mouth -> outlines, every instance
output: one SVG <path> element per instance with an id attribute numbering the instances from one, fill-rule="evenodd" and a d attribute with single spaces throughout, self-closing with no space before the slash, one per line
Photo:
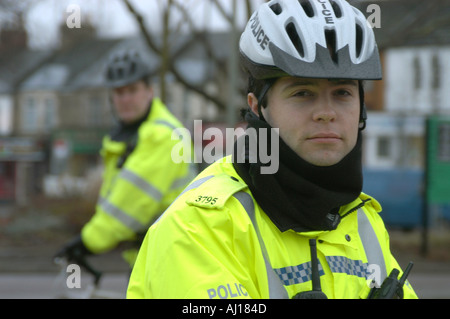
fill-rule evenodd
<path id="1" fill-rule="evenodd" d="M 314 134 L 307 138 L 307 140 L 319 143 L 332 143 L 340 141 L 342 139 L 338 134 L 330 132 L 323 132 L 315 134 Z"/>

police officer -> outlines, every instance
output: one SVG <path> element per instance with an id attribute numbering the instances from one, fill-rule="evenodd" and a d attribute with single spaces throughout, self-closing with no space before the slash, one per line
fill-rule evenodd
<path id="1" fill-rule="evenodd" d="M 180 141 L 172 140 L 172 131 L 183 126 L 154 93 L 150 81 L 150 69 L 137 52 L 130 50 L 115 53 L 108 62 L 105 77 L 107 85 L 111 88 L 111 97 L 113 112 L 119 124 L 104 138 L 101 153 L 104 168 L 102 184 L 94 216 L 81 230 L 81 234 L 66 245 L 57 253 L 58 257 L 65 257 L 75 262 L 86 254 L 99 254 L 115 249 L 120 242 L 134 242 L 138 244 L 137 248 L 125 250 L 124 257 L 131 267 L 134 263 L 138 248 L 147 229 L 169 205 L 196 174 L 194 169 L 190 163 L 175 163 L 171 157 L 171 149 Z"/>
<path id="2" fill-rule="evenodd" d="M 240 39 L 240 49 L 243 65 L 249 75 L 248 110 L 245 115 L 249 131 L 256 132 L 255 139 L 249 134 L 236 142 L 233 157 L 227 157 L 204 170 L 149 230 L 142 246 L 130 279 L 127 298 L 367 298 L 371 286 L 379 286 L 393 268 L 401 269 L 390 251 L 387 231 L 379 214 L 381 206 L 375 199 L 362 192 L 361 132 L 366 121 L 362 80 L 381 79 L 381 67 L 373 32 L 366 22 L 363 14 L 343 0 L 273 0 L 261 5 L 249 21 Z M 261 147 L 272 141 L 273 134 L 279 134 L 278 154 L 270 157 L 279 161 L 276 173 L 263 173 L 269 164 L 255 151 L 252 142 Z M 404 298 L 417 298 L 408 282 L 403 288 Z"/>

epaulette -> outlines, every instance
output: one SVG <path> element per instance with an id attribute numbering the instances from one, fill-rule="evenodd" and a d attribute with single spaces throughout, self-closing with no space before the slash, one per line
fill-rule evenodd
<path id="1" fill-rule="evenodd" d="M 220 174 L 211 178 L 196 188 L 189 192 L 186 202 L 188 205 L 212 209 L 223 208 L 228 199 L 236 193 L 247 187 L 247 185 L 234 177 L 226 174 Z"/>

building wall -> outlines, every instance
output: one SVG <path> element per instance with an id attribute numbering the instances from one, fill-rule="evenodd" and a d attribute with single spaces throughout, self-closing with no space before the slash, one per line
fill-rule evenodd
<path id="1" fill-rule="evenodd" d="M 56 92 L 48 91 L 26 91 L 19 94 L 18 99 L 18 108 L 19 112 L 16 115 L 17 131 L 19 135 L 37 135 L 35 134 L 43 135 L 51 133 L 52 130 L 59 125 L 59 99 Z"/>
<path id="2" fill-rule="evenodd" d="M 385 108 L 386 111 L 395 113 L 404 112 L 417 114 L 450 113 L 450 73 L 450 46 L 444 46 L 442 47 L 403 48 L 391 49 L 386 52 L 386 85 Z"/>
<path id="3" fill-rule="evenodd" d="M 365 81 L 364 87 L 365 91 L 365 102 L 366 106 L 369 111 L 381 111 L 385 108 L 384 104 L 386 71 L 385 72 L 386 67 L 385 63 L 384 52 L 380 52 L 380 58 L 383 70 L 383 79 L 379 80 L 369 81 Z"/>
<path id="4" fill-rule="evenodd" d="M 60 93 L 60 112 L 61 128 L 68 127 L 78 127 L 82 128 L 110 126 L 113 121 L 113 117 L 107 90 L 102 88 L 91 88 L 87 89 L 82 89 L 72 92 Z"/>
<path id="5" fill-rule="evenodd" d="M 411 116 L 395 115 L 387 113 L 375 112 L 369 112 L 366 130 L 364 132 L 364 165 L 368 168 L 386 169 L 393 168 L 410 168 L 419 169 L 423 168 L 424 163 L 425 137 L 425 121 L 423 116 Z"/>
<path id="6" fill-rule="evenodd" d="M 450 46 L 431 46 L 429 47 L 409 47 L 388 49 L 384 54 L 384 71 L 382 84 L 384 84 L 384 108 L 378 112 L 369 112 L 364 147 L 364 163 L 366 167 L 387 169 L 398 168 L 410 168 L 423 169 L 425 160 L 425 121 L 427 116 L 431 114 L 450 114 L 450 60 Z"/>

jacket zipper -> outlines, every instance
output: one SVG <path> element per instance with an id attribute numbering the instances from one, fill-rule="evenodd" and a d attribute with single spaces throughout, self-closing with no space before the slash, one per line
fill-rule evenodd
<path id="1" fill-rule="evenodd" d="M 341 219 L 356 211 L 361 208 L 368 202 L 372 199 L 370 198 L 367 199 L 362 201 L 363 202 L 357 205 L 357 206 L 353 208 L 343 215 L 342 214 Z"/>

